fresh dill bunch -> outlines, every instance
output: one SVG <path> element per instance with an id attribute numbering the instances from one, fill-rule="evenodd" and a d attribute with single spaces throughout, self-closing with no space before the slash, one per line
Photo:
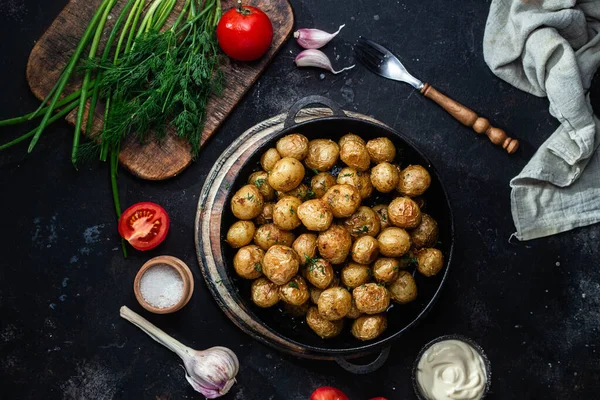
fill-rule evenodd
<path id="1" fill-rule="evenodd" d="M 223 88 L 223 73 L 219 70 L 220 58 L 215 32 L 215 25 L 218 18 L 214 13 L 220 13 L 219 0 L 209 0 L 201 3 L 195 0 L 197 7 L 190 7 L 188 20 L 180 25 L 162 32 L 150 30 L 136 38 L 130 52 L 123 55 L 118 63 L 106 67 L 103 72 L 100 88 L 102 95 L 111 99 L 110 106 L 100 139 L 104 145 L 113 148 L 126 138 L 133 135 L 140 143 L 152 139 L 160 141 L 165 137 L 168 123 L 174 127 L 178 136 L 188 141 L 194 156 L 199 152 L 200 142 L 206 116 L 205 108 L 212 93 L 220 95 Z M 204 8 L 209 7 L 209 12 L 197 12 Z"/>

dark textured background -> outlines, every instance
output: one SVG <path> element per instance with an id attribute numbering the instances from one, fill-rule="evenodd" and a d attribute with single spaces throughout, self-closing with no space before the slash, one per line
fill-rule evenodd
<path id="1" fill-rule="evenodd" d="M 200 155 L 199 160 L 177 178 L 161 183 L 142 182 L 123 172 L 119 180 L 123 205 L 145 200 L 161 203 L 171 215 L 171 231 L 165 243 L 155 250 L 122 258 L 110 194 L 107 165 L 93 164 L 75 171 L 69 162 L 72 128 L 62 121 L 47 130 L 32 155 L 26 155 L 26 144 L 0 154 L 0 206 L 3 211 L 0 272 L 0 399 L 152 399 L 161 394 L 173 399 L 200 398 L 187 384 L 177 358 L 117 315 L 123 303 L 138 311 L 131 284 L 139 266 L 152 256 L 171 253 L 191 265 L 198 284 L 189 306 L 171 316 L 143 315 L 182 341 L 198 349 L 219 345 L 231 347 L 242 362 L 238 382 L 226 400 L 307 399 L 316 386 L 333 385 L 343 389 L 353 400 L 363 400 L 378 395 L 393 399 L 414 398 L 409 371 L 420 347 L 440 334 L 457 333 L 472 337 L 484 347 L 492 363 L 493 379 L 491 399 L 597 399 L 600 386 L 600 355 L 597 351 L 600 323 L 599 225 L 581 229 L 553 237 L 524 243 L 508 240 L 514 229 L 510 213 L 509 180 L 519 172 L 541 142 L 554 130 L 556 123 L 547 113 L 547 101 L 525 94 L 494 77 L 484 63 L 481 45 L 489 1 L 473 0 L 336 1 L 292 0 L 298 26 L 335 30 L 342 22 L 348 25 L 339 37 L 325 49 L 338 68 L 351 63 L 351 44 L 359 34 L 377 39 L 398 53 L 409 70 L 472 107 L 521 140 L 521 151 L 511 157 L 472 133 L 407 86 L 380 79 L 359 67 L 337 76 L 314 70 L 297 70 L 291 62 L 299 47 L 290 41 Z M 311 93 L 328 96 L 347 109 L 368 113 L 410 136 L 436 166 L 446 184 L 455 210 L 457 239 L 455 261 L 447 285 L 435 309 L 422 324 L 397 342 L 385 367 L 375 374 L 355 377 L 331 363 L 301 360 L 281 355 L 244 335 L 218 309 L 199 274 L 193 242 L 193 222 L 199 193 L 206 173 L 216 158 L 240 131 L 289 107 L 296 100 Z M 24 79 L 26 61 L 33 44 L 65 4 L 66 0 L 0 0 L 0 119 L 21 114 L 38 106 Z M 2 142 L 24 127 L 2 129 Z"/>

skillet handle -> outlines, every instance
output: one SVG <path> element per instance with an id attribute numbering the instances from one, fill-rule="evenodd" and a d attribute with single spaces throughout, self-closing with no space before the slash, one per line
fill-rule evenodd
<path id="1" fill-rule="evenodd" d="M 346 116 L 344 112 L 339 105 L 330 99 L 322 96 L 316 95 L 312 95 L 303 98 L 294 103 L 287 114 L 284 124 L 284 129 L 296 124 L 295 119 L 297 114 L 304 108 L 309 105 L 314 104 L 320 104 L 326 106 L 333 111 L 333 116 L 340 117 Z"/>
<path id="2" fill-rule="evenodd" d="M 335 358 L 336 363 L 345 370 L 354 374 L 367 374 L 375 371 L 382 367 L 387 360 L 391 349 L 391 347 L 384 347 L 380 352 L 377 358 L 372 362 L 368 364 L 362 365 L 353 364 L 344 358 L 342 357 Z"/>

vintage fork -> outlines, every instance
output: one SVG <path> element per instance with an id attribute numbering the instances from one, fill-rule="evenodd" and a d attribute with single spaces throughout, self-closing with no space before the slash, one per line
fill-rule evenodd
<path id="1" fill-rule="evenodd" d="M 371 71 L 386 78 L 407 83 L 419 90 L 421 94 L 437 103 L 457 120 L 466 126 L 471 127 L 477 134 L 485 134 L 495 145 L 500 145 L 510 154 L 514 153 L 519 147 L 518 140 L 511 138 L 500 128 L 493 127 L 487 119 L 479 116 L 472 110 L 446 96 L 427 83 L 422 82 L 410 74 L 396 56 L 382 46 L 360 36 L 354 48 L 356 59 Z"/>

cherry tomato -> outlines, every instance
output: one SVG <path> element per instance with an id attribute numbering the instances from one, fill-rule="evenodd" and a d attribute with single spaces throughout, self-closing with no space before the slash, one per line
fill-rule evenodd
<path id="1" fill-rule="evenodd" d="M 221 48 L 228 56 L 236 60 L 243 61 L 250 61 L 258 59 L 266 53 L 270 47 L 273 35 L 273 30 L 271 22 L 266 14 L 256 7 L 240 5 L 225 12 L 222 16 L 218 24 L 216 32 L 218 41 Z"/>
<path id="2" fill-rule="evenodd" d="M 324 386 L 326 387 L 321 387 L 315 390 L 311 395 L 310 400 L 348 400 L 348 397 L 344 393 L 337 389 L 329 386 Z"/>
<path id="3" fill-rule="evenodd" d="M 135 249 L 143 251 L 152 249 L 161 243 L 165 238 L 169 229 L 170 221 L 166 212 L 160 205 L 150 202 L 141 202 L 131 206 L 123 212 L 119 220 L 118 229 L 120 235 L 132 245 Z"/>

